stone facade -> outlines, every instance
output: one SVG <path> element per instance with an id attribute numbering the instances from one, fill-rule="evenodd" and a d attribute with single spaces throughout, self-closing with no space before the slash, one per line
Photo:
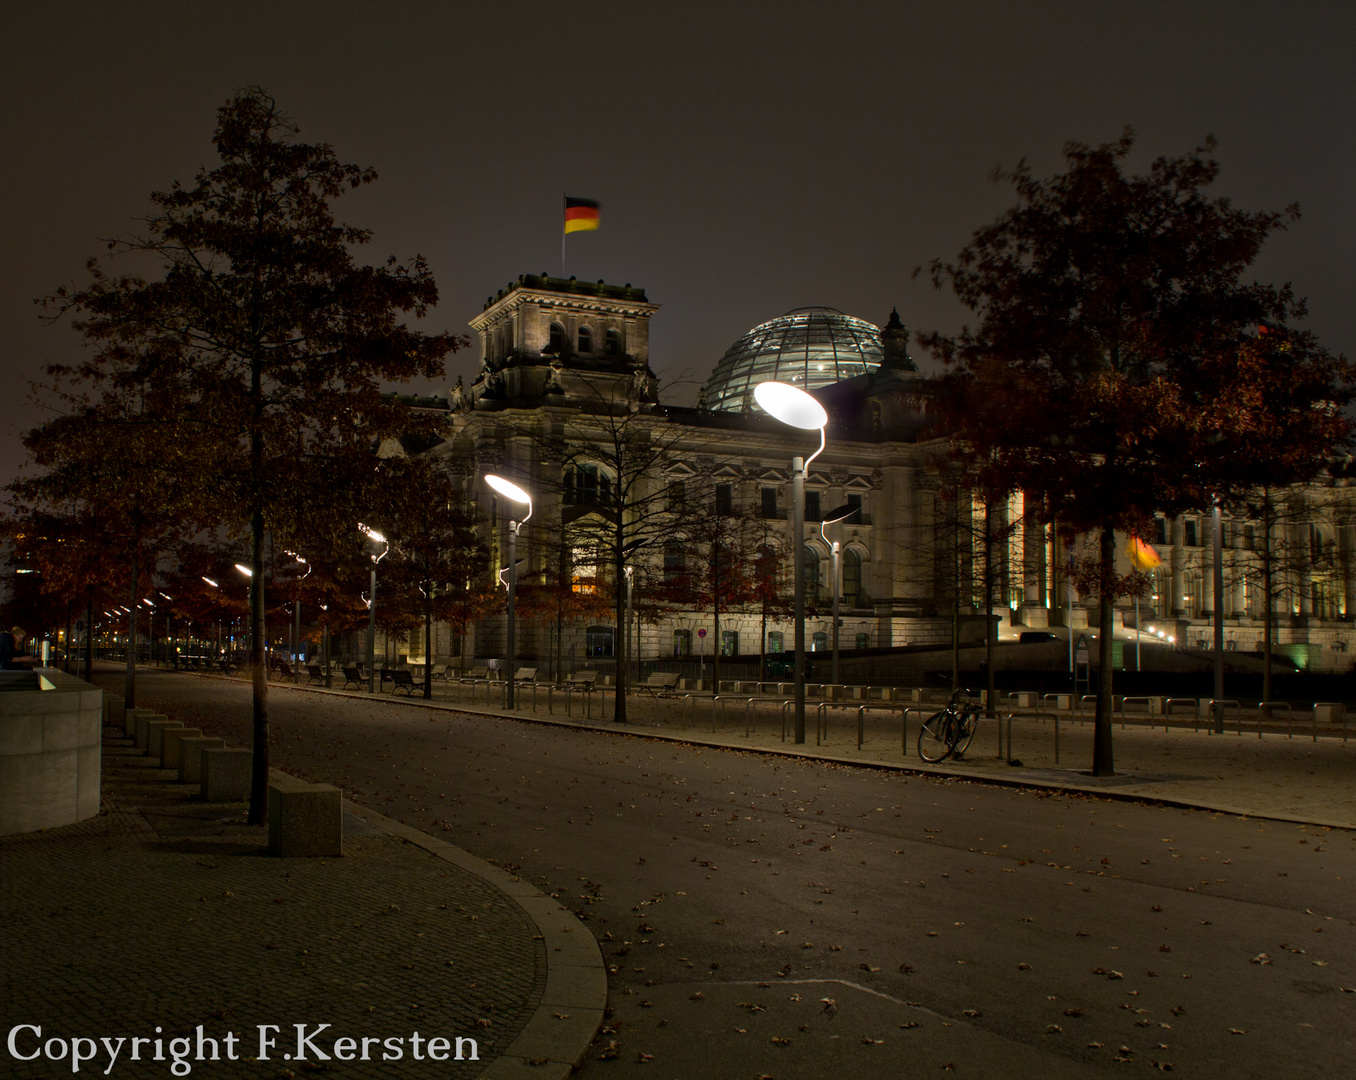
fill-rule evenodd
<path id="1" fill-rule="evenodd" d="M 957 614 L 969 637 L 982 634 L 983 509 L 968 498 L 949 498 L 936 467 L 944 447 L 926 431 L 928 384 L 907 355 L 908 332 L 893 313 L 882 333 L 882 361 L 877 369 L 814 391 L 830 415 L 826 445 L 806 475 L 807 521 L 802 538 L 789 536 L 790 458 L 813 454 L 817 441 L 754 410 L 715 411 L 663 403 L 648 359 L 649 319 L 658 309 L 641 290 L 528 275 L 491 297 L 471 324 L 479 336 L 483 365 L 476 381 L 437 405 L 447 416 L 444 442 L 434 449 L 487 515 L 493 566 L 505 565 L 509 506 L 497 503 L 481 476 L 497 471 L 534 494 L 534 511 L 519 540 L 520 583 L 562 568 L 577 588 L 612 596 L 620 546 L 635 545 L 624 561 L 641 568 L 643 582 L 663 582 L 677 542 L 695 540 L 714 511 L 752 523 L 788 559 L 798 552 L 807 565 L 807 648 L 825 649 L 830 639 L 831 543 L 838 542 L 844 559 L 840 639 L 843 650 L 947 643 Z M 1244 652 L 1261 647 L 1261 563 L 1272 564 L 1278 641 L 1311 668 L 1346 668 L 1356 576 L 1356 498 L 1344 478 L 1286 493 L 1265 561 L 1260 525 L 1243 520 L 1226 522 L 1226 648 Z M 1096 623 L 1057 572 L 1070 554 L 1017 493 L 992 514 L 992 612 L 1005 639 L 1024 629 Z M 1208 638 L 1213 595 L 1208 514 L 1159 522 L 1154 599 L 1140 602 L 1140 620 L 1191 650 Z M 567 666 L 614 654 L 617 616 L 600 612 L 556 629 L 543 620 L 519 622 L 518 657 L 548 670 L 554 654 Z M 638 650 L 643 661 L 670 660 L 686 649 L 709 656 L 716 645 L 710 608 L 657 607 L 643 594 Z M 720 614 L 723 646 L 745 656 L 792 647 L 791 618 L 747 606 Z M 484 620 L 460 651 L 484 661 L 503 652 L 503 617 Z M 821 530 L 817 516 L 846 503 L 858 507 L 852 518 Z M 432 651 L 443 658 L 459 651 L 447 627 L 437 627 Z M 1120 601 L 1116 624 L 1122 633 L 1135 626 L 1134 601 Z M 600 527 L 620 502 L 620 521 Z M 408 652 L 424 653 L 418 633 Z M 665 495 L 682 491 L 679 506 Z"/>

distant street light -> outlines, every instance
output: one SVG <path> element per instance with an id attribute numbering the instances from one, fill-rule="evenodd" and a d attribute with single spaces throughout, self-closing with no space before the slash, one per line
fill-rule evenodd
<path id="1" fill-rule="evenodd" d="M 840 522 L 850 517 L 860 509 L 857 505 L 845 504 L 829 512 L 821 522 L 821 537 L 830 548 L 832 556 L 832 683 L 836 687 L 839 683 L 839 596 L 841 589 L 841 547 L 838 541 L 829 541 L 824 531 L 826 526 Z"/>
<path id="2" fill-rule="evenodd" d="M 789 426 L 804 430 L 818 430 L 821 440 L 819 449 L 806 460 L 797 455 L 792 458 L 792 531 L 793 545 L 795 654 L 794 667 L 795 703 L 795 743 L 805 743 L 805 590 L 803 548 L 804 510 L 804 478 L 809 465 L 824 449 L 826 444 L 825 429 L 828 417 L 822 405 L 802 389 L 785 383 L 769 381 L 758 384 L 754 391 L 755 401 L 770 415 Z"/>
<path id="3" fill-rule="evenodd" d="M 390 544 L 381 533 L 359 522 L 358 528 L 370 541 L 384 545 L 384 549 L 380 555 L 371 555 L 372 563 L 370 574 L 370 594 L 368 602 L 369 618 L 367 641 L 367 655 L 369 683 L 369 693 L 376 693 L 375 650 L 377 569 L 377 564 L 389 553 Z"/>
<path id="4" fill-rule="evenodd" d="M 527 506 L 527 514 L 520 520 L 509 520 L 508 584 L 506 649 L 507 657 L 506 686 L 506 703 L 509 710 L 515 709 L 516 642 L 515 633 L 516 578 L 516 545 L 519 529 L 532 515 L 532 500 L 528 492 L 514 483 L 494 474 L 487 474 L 484 479 L 490 487 L 513 503 Z"/>

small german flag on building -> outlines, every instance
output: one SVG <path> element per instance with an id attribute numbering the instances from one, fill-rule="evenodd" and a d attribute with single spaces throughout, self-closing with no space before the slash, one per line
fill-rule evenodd
<path id="1" fill-rule="evenodd" d="M 599 202 L 595 200 L 565 196 L 564 229 L 565 234 L 580 231 L 598 230 L 599 225 Z"/>

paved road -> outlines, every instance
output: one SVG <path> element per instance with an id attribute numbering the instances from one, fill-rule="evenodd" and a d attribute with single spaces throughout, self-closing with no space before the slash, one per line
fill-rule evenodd
<path id="1" fill-rule="evenodd" d="M 1281 1076 L 1342 1075 L 1356 1052 L 1356 834 L 1344 831 L 948 781 L 422 709 L 415 704 L 322 696 L 278 687 L 271 697 L 277 767 L 347 788 L 354 799 L 519 872 L 572 906 L 598 937 L 610 966 L 611 1017 L 579 1075 L 586 1077 L 872 1077 L 948 1069 L 970 1076 L 1088 1076 L 1171 1067 L 1183 1075 Z M 146 672 L 139 681 L 139 702 L 247 745 L 248 688 L 223 680 Z"/>

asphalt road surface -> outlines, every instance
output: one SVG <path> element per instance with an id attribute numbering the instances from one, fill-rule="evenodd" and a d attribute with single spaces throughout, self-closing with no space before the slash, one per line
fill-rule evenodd
<path id="1" fill-rule="evenodd" d="M 599 940 L 610 971 L 610 1018 L 578 1074 L 585 1078 L 845 1078 L 940 1074 L 1041 1078 L 1169 1071 L 1185 1076 L 1296 1077 L 1352 1075 L 1356 1037 L 1356 833 L 952 781 L 438 711 L 413 703 L 345 698 L 274 688 L 270 697 L 275 767 L 342 787 L 353 799 L 519 873 L 576 911 Z M 249 689 L 239 682 L 146 672 L 139 677 L 138 702 L 248 746 Z"/>

